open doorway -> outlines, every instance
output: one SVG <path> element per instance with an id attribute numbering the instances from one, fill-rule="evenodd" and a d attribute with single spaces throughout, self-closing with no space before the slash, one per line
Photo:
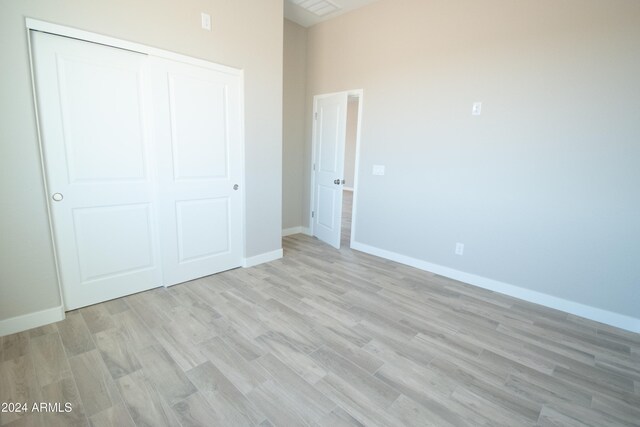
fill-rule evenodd
<path id="1" fill-rule="evenodd" d="M 344 164 L 344 174 L 343 199 L 341 229 L 341 247 L 350 247 L 352 228 L 353 201 L 355 181 L 356 151 L 356 146 L 358 134 L 359 96 L 355 95 L 349 95 L 347 105 L 347 113 Z"/>
<path id="2" fill-rule="evenodd" d="M 311 216 L 310 220 L 312 235 L 336 248 L 350 247 L 355 228 L 355 216 L 357 201 L 357 191 L 358 159 L 362 110 L 362 89 L 344 92 L 314 96 L 312 156 L 311 203 Z"/>

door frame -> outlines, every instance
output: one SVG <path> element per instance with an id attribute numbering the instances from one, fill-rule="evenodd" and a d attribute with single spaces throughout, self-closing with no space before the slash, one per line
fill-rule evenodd
<path id="1" fill-rule="evenodd" d="M 209 69 L 240 77 L 240 92 L 239 107 L 241 111 L 240 118 L 241 122 L 240 139 L 241 167 L 239 185 L 242 190 L 241 205 L 241 223 L 240 227 L 241 239 L 241 266 L 245 264 L 247 259 L 246 248 L 246 169 L 245 142 L 245 81 L 244 70 L 231 67 L 165 50 L 125 40 L 75 28 L 26 17 L 25 26 L 30 67 L 32 90 L 36 122 L 36 126 L 43 182 L 49 225 L 49 230 L 52 241 L 52 249 L 55 265 L 58 289 L 63 313 L 65 312 L 65 303 L 63 295 L 58 253 L 57 249 L 52 217 L 52 209 L 47 179 L 42 137 L 39 118 L 35 77 L 33 65 L 34 61 L 34 54 L 31 42 L 31 32 L 35 31 L 48 33 L 53 35 L 71 38 L 143 54 L 167 59 Z"/>
<path id="2" fill-rule="evenodd" d="M 309 227 L 310 235 L 315 236 L 313 212 L 315 211 L 315 188 L 316 174 L 314 168 L 316 161 L 316 150 L 317 146 L 316 133 L 317 120 L 314 119 L 317 112 L 317 100 L 339 94 L 345 94 L 349 97 L 358 97 L 358 113 L 356 135 L 356 149 L 354 171 L 353 202 L 352 213 L 352 219 L 350 241 L 350 246 L 354 245 L 355 239 L 357 203 L 359 166 L 360 162 L 361 132 L 364 92 L 363 88 L 344 91 L 314 95 L 313 100 L 313 106 L 311 119 L 312 121 L 312 135 L 311 152 L 309 168 L 310 174 L 310 201 L 308 218 L 310 226 Z"/>

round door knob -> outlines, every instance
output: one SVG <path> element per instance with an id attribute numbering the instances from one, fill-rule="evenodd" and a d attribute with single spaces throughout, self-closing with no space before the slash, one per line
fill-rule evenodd
<path id="1" fill-rule="evenodd" d="M 239 185 L 237 184 L 236 183 L 233 187 L 234 190 L 238 190 L 239 189 Z"/>
<path id="2" fill-rule="evenodd" d="M 64 196 L 60 193 L 55 193 L 52 195 L 52 199 L 57 202 L 62 201 Z"/>

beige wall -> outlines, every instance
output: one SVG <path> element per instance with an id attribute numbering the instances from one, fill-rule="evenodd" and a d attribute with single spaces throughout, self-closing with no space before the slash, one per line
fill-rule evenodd
<path id="1" fill-rule="evenodd" d="M 284 19 L 284 57 L 283 78 L 284 82 L 283 99 L 283 207 L 282 229 L 287 229 L 301 226 L 303 222 L 302 211 L 305 136 L 306 94 L 306 53 L 307 29 L 291 21 Z"/>
<path id="2" fill-rule="evenodd" d="M 314 94 L 364 88 L 356 241 L 419 260 L 640 319 L 640 268 L 638 243 L 640 239 L 640 3 L 636 0 L 460 0 L 383 0 L 308 29 L 308 106 Z M 470 115 L 473 101 L 483 101 L 483 115 L 476 117 Z M 385 177 L 371 175 L 372 164 L 386 165 Z M 464 257 L 453 254 L 456 241 L 466 244 Z M 309 162 L 310 134 L 308 130 L 305 165 Z M 303 205 L 308 206 L 308 191 Z"/>
<path id="3" fill-rule="evenodd" d="M 282 96 L 282 0 L 186 0 L 180 1 L 130 0 L 3 0 L 0 4 L 0 135 L 1 150 L 0 163 L 3 178 L 0 184 L 2 207 L 0 219 L 0 321 L 60 305 L 43 188 L 32 95 L 24 18 L 29 17 L 78 28 L 185 54 L 245 70 L 246 212 L 247 256 L 254 256 L 281 248 Z M 203 10 L 212 15 L 213 31 L 207 32 L 200 28 L 200 14 Z"/>

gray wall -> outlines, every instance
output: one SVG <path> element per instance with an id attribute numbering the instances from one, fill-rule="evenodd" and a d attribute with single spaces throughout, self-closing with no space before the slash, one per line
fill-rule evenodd
<path id="1" fill-rule="evenodd" d="M 640 318 L 640 3 L 636 0 L 481 0 L 383 0 L 308 29 L 308 106 L 314 94 L 364 88 L 362 143 L 355 239 L 359 242 L 421 260 L 629 316 Z M 483 115 L 476 117 L 470 115 L 473 101 L 483 101 Z M 372 164 L 386 165 L 386 176 L 371 176 Z M 456 241 L 465 243 L 465 256 L 453 255 Z M 307 165 L 311 134 L 307 132 Z M 302 204 L 308 207 L 308 191 Z"/>
<path id="2" fill-rule="evenodd" d="M 347 111 L 346 136 L 345 141 L 345 150 L 344 173 L 345 187 L 353 188 L 354 184 L 355 164 L 357 135 L 358 113 L 358 100 L 350 98 L 348 102 Z"/>
<path id="3" fill-rule="evenodd" d="M 286 229 L 301 226 L 303 222 L 302 210 L 304 162 L 306 98 L 306 55 L 307 29 L 291 21 L 284 19 L 284 57 L 283 78 L 284 82 L 283 101 L 283 209 L 282 228 Z"/>
<path id="4" fill-rule="evenodd" d="M 247 257 L 281 249 L 282 97 L 282 0 L 186 0 L 180 1 L 130 0 L 3 0 L 0 4 L 0 136 L 1 149 L 0 164 L 3 179 L 0 184 L 0 198 L 2 205 L 0 220 L 0 320 L 53 307 L 60 305 L 43 187 L 32 95 L 24 18 L 30 17 L 137 42 L 231 66 L 245 70 L 246 211 Z M 207 32 L 200 29 L 200 14 L 203 10 L 211 14 L 213 31 Z"/>

